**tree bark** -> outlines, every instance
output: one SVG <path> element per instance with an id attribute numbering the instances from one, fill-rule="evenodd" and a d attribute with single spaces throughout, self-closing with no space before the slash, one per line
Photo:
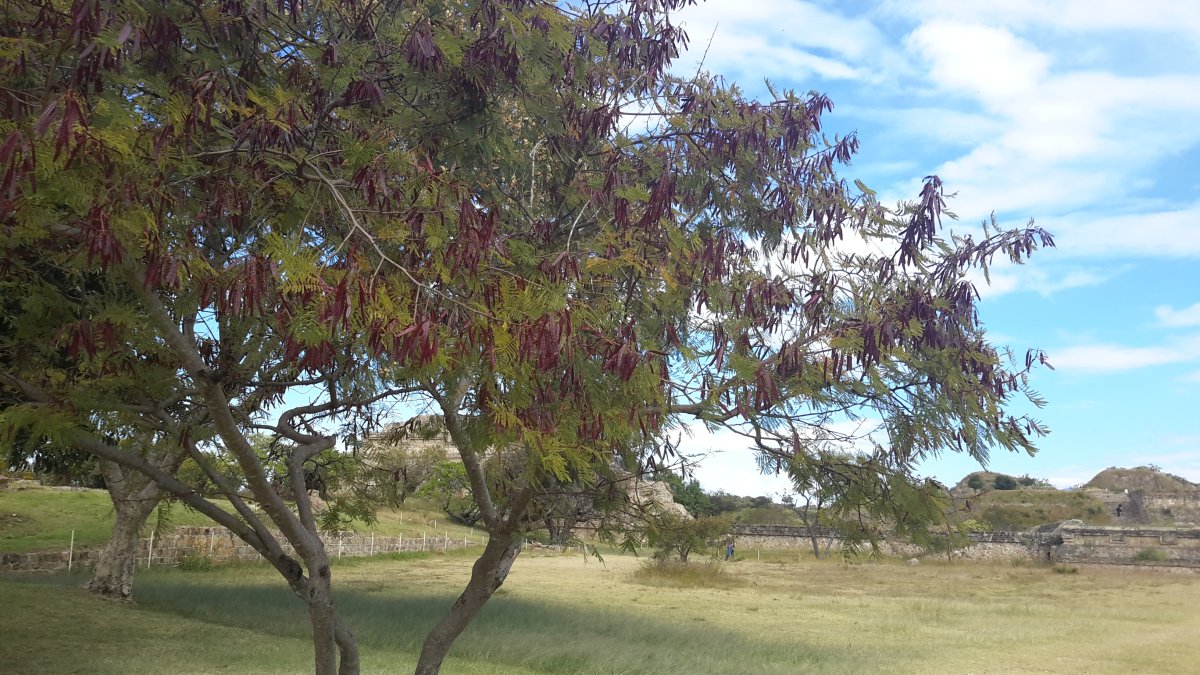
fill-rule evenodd
<path id="1" fill-rule="evenodd" d="M 466 587 L 447 614 L 428 635 L 424 643 L 415 671 L 416 675 L 436 675 L 439 671 L 443 661 L 454 641 L 465 629 L 495 592 L 504 582 L 524 542 L 510 531 L 492 534 L 483 553 L 473 566 L 471 578 Z"/>
<path id="2" fill-rule="evenodd" d="M 101 471 L 105 478 L 107 489 L 115 510 L 115 520 L 111 536 L 99 555 L 87 588 L 90 592 L 103 597 L 119 600 L 131 600 L 133 593 L 133 579 L 138 557 L 137 545 L 142 527 L 161 499 L 162 491 L 155 483 L 138 473 L 122 471 L 115 463 L 101 460 Z"/>

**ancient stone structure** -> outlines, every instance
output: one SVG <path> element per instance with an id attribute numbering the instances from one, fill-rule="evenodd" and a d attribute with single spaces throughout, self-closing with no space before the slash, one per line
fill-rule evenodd
<path id="1" fill-rule="evenodd" d="M 1043 526 L 1027 532 L 973 532 L 968 535 L 969 545 L 957 554 L 962 558 L 1027 558 L 1051 562 L 1200 568 L 1200 529 L 1193 527 L 1141 527 L 1137 526 L 1105 527 L 1087 526 L 1081 521 L 1073 520 Z M 739 550 L 761 550 L 807 548 L 812 545 L 804 527 L 776 525 L 742 525 L 734 527 L 733 534 Z M 840 549 L 840 536 L 834 531 L 822 529 L 818 535 L 823 546 L 826 538 L 833 538 L 832 550 Z M 903 555 L 901 543 L 884 547 Z"/>

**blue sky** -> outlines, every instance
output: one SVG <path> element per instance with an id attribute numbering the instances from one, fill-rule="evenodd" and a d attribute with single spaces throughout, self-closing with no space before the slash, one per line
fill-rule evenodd
<path id="1" fill-rule="evenodd" d="M 1038 371 L 1033 384 L 1051 402 L 1038 416 L 1052 428 L 1037 456 L 994 454 L 989 469 L 1047 478 L 1061 487 L 1083 483 L 1104 467 L 1154 464 L 1198 482 L 1200 474 L 1200 6 L 1190 1 L 961 1 L 804 2 L 797 0 L 710 0 L 679 15 L 691 37 L 691 49 L 678 61 L 680 72 L 693 72 L 705 50 L 704 69 L 723 75 L 751 95 L 766 96 L 765 77 L 779 87 L 826 92 L 836 103 L 826 130 L 858 133 L 862 151 L 844 174 L 862 179 L 887 201 L 916 196 L 922 176 L 937 173 L 957 196 L 950 205 L 965 229 L 995 212 L 1002 224 L 1018 227 L 1031 218 L 1054 234 L 1059 248 L 1039 252 L 1027 266 L 996 266 L 990 287 L 981 285 L 981 317 L 995 337 L 1021 355 L 1028 346 L 1045 349 L 1055 369 Z M 787 482 L 757 474 L 752 455 L 733 437 L 699 433 L 684 444 L 690 452 L 714 451 L 695 473 L 706 489 L 756 495 L 781 492 Z M 951 483 L 978 467 L 973 461 L 950 454 L 924 464 L 921 472 Z"/>

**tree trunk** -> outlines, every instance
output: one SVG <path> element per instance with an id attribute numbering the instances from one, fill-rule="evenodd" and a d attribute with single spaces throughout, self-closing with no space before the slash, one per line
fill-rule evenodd
<path id="1" fill-rule="evenodd" d="M 328 580 L 328 568 L 325 568 L 324 579 L 317 575 L 310 575 L 308 586 L 308 610 L 312 627 L 315 658 L 315 675 L 338 675 L 338 647 L 335 635 L 336 618 Z"/>
<path id="2" fill-rule="evenodd" d="M 355 636 L 338 615 L 333 599 L 331 573 L 327 556 L 321 550 L 304 562 L 310 573 L 306 577 L 299 564 L 285 556 L 284 563 L 276 566 L 297 596 L 304 601 L 309 614 L 314 650 L 314 672 L 318 675 L 358 675 L 360 668 L 360 658 Z"/>
<path id="3" fill-rule="evenodd" d="M 340 660 L 338 674 L 343 675 L 358 675 L 361 667 L 360 658 L 356 638 L 349 628 L 335 612 L 334 616 L 335 626 L 335 639 L 339 652 Z"/>
<path id="4" fill-rule="evenodd" d="M 466 628 L 498 588 L 503 584 L 523 543 L 521 539 L 511 532 L 492 534 L 483 553 L 474 565 L 469 583 L 446 615 L 429 633 L 424 643 L 415 671 L 416 675 L 436 675 L 439 671 L 443 661 L 454 641 Z"/>
<path id="5" fill-rule="evenodd" d="M 115 520 L 112 533 L 100 554 L 87 587 L 89 591 L 103 597 L 119 600 L 131 600 L 133 591 L 133 578 L 138 556 L 137 546 L 142 527 L 159 502 L 162 492 L 158 486 L 141 475 L 130 472 L 121 472 L 120 468 L 114 465 L 101 468 L 105 477 L 109 495 L 115 510 Z"/>

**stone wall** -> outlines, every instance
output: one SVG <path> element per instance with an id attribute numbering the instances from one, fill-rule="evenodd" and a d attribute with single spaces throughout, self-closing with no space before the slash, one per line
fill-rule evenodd
<path id="1" fill-rule="evenodd" d="M 956 555 L 961 558 L 982 559 L 1030 558 L 1054 562 L 1180 567 L 1200 567 L 1200 529 L 1189 527 L 1165 528 L 1136 527 L 1090 527 L 1077 520 L 1046 525 L 1028 532 L 973 532 L 968 534 L 969 545 Z M 780 525 L 742 525 L 734 527 L 732 533 L 739 550 L 767 550 L 811 548 L 806 528 Z M 819 542 L 823 549 L 828 536 L 833 538 L 831 550 L 840 550 L 840 536 L 831 530 L 819 530 Z M 901 555 L 909 555 L 910 545 L 898 543 L 884 546 L 884 550 Z"/>
<path id="2" fill-rule="evenodd" d="M 140 540 L 138 554 L 139 566 L 156 565 L 174 566 L 189 558 L 204 558 L 219 563 L 239 561 L 259 561 L 262 557 L 252 548 L 223 527 L 180 527 L 172 530 L 170 534 Z M 482 535 L 473 539 L 452 538 L 444 534 L 413 537 L 389 537 L 358 533 L 336 533 L 323 536 L 328 553 L 331 558 L 368 556 L 383 553 L 406 551 L 443 551 L 463 548 L 483 544 Z M 67 551 L 34 553 L 0 553 L 0 571 L 30 571 L 49 572 L 66 571 L 69 567 L 89 567 L 95 562 L 101 547 L 75 547 L 73 554 Z M 289 553 L 294 553 L 291 547 L 285 544 L 284 549 Z"/>
<path id="3" fill-rule="evenodd" d="M 1135 528 L 1091 527 L 1064 527 L 1061 532 L 1062 542 L 1053 552 L 1053 557 L 1064 562 L 1117 564 L 1130 565 L 1200 567 L 1200 529 L 1188 528 Z"/>
<path id="4" fill-rule="evenodd" d="M 744 554 L 750 551 L 762 551 L 800 549 L 811 550 L 812 544 L 807 528 L 797 526 L 777 525 L 735 525 L 731 531 L 737 550 Z M 816 532 L 819 546 L 823 550 L 838 551 L 842 550 L 843 538 L 834 529 L 817 527 Z M 920 553 L 920 548 L 906 542 L 890 541 L 885 540 L 879 543 L 885 554 L 907 557 Z"/>
<path id="5" fill-rule="evenodd" d="M 1143 493 L 1136 491 L 1131 493 L 1130 497 L 1139 502 L 1146 519 L 1171 519 L 1188 522 L 1195 524 L 1200 524 L 1200 493 L 1195 492 L 1187 493 Z"/>

